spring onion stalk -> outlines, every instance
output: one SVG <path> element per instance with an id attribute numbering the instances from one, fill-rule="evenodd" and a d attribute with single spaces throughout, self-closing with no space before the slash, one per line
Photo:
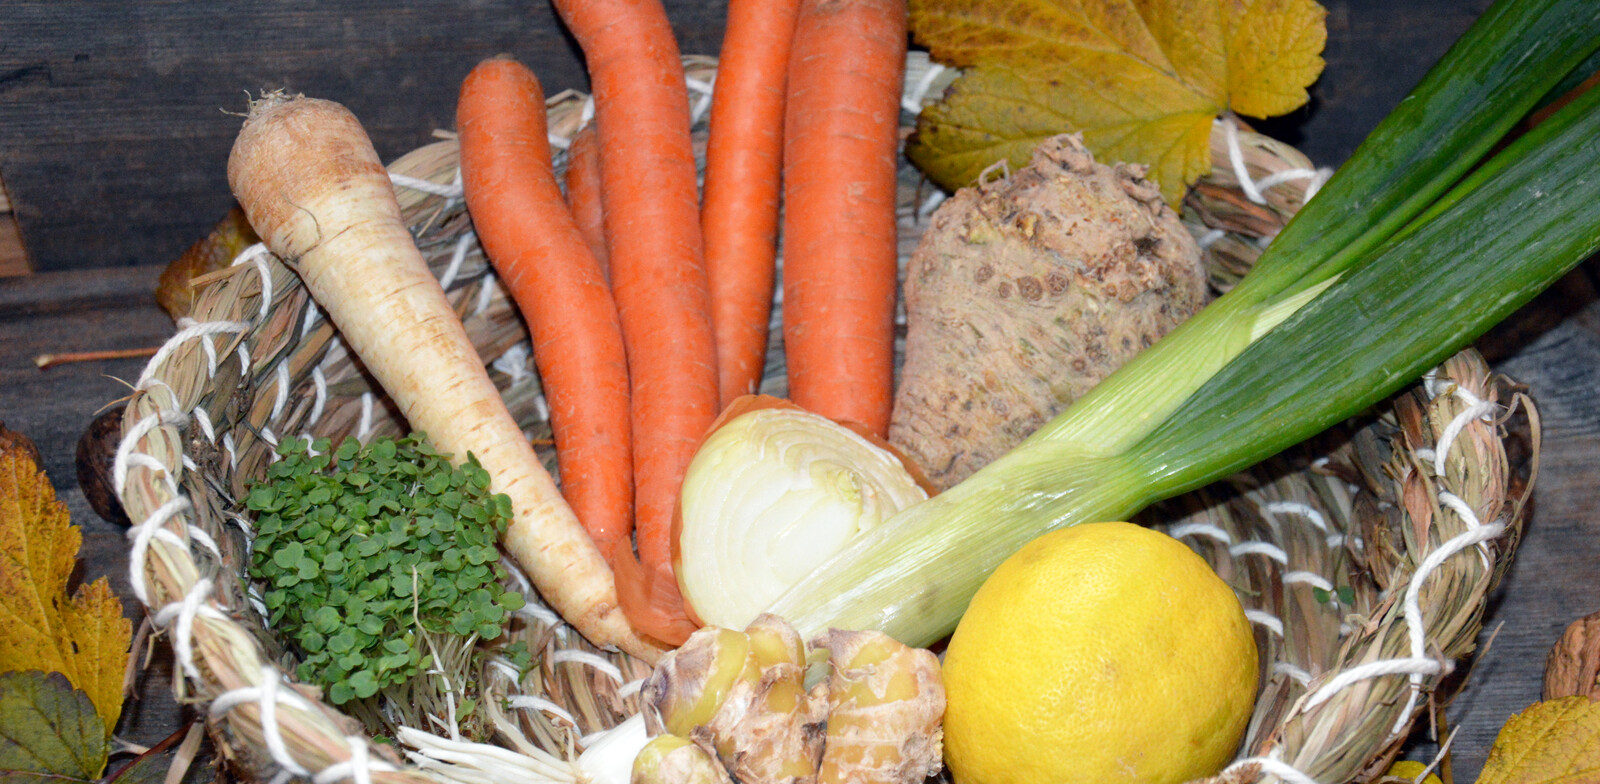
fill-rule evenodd
<path id="1" fill-rule="evenodd" d="M 1522 116 L 1600 45 L 1600 5 L 1584 0 L 1504 0 L 1490 9 L 1287 227 L 1240 285 L 1128 364 L 1010 453 L 939 496 L 909 509 L 861 537 L 782 596 L 769 608 L 808 635 L 830 626 L 880 629 L 911 645 L 925 645 L 950 632 L 984 577 L 1024 543 L 1052 529 L 1081 522 L 1126 519 L 1143 507 L 1253 464 L 1380 400 L 1493 325 L 1600 246 L 1600 92 L 1584 96 L 1474 170 L 1482 158 Z"/>

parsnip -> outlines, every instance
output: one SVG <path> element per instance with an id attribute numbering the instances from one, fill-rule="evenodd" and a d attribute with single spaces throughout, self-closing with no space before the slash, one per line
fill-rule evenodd
<path id="1" fill-rule="evenodd" d="M 506 409 L 460 323 L 406 229 L 386 171 L 356 117 L 336 102 L 273 94 L 254 103 L 232 151 L 228 167 L 230 185 L 255 230 L 271 250 L 294 267 L 324 311 L 416 430 L 425 432 L 438 448 L 459 458 L 474 454 L 491 475 L 491 489 L 510 496 L 515 517 L 506 534 L 505 546 L 529 572 L 544 599 L 587 638 L 653 661 L 662 651 L 636 637 L 618 608 L 612 573 Z"/>

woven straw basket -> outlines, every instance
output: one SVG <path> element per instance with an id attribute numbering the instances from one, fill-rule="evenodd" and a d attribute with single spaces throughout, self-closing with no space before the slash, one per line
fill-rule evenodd
<path id="1" fill-rule="evenodd" d="M 176 652 L 178 696 L 203 707 L 222 755 L 242 774 L 279 783 L 293 777 L 332 782 L 583 780 L 575 760 L 607 730 L 639 712 L 637 690 L 647 665 L 589 645 L 533 597 L 512 630 L 536 655 L 526 677 L 491 660 L 482 673 L 483 706 L 499 729 L 497 747 L 452 740 L 437 726 L 400 731 L 398 744 L 371 742 L 356 721 L 325 704 L 316 689 L 293 682 L 294 659 L 266 627 L 244 576 L 252 528 L 233 503 L 268 464 L 280 437 L 398 434 L 403 424 L 286 265 L 255 247 L 226 269 L 199 279 L 193 313 L 145 368 L 127 411 L 113 479 L 131 520 L 133 587 Z M 1508 566 L 1519 535 L 1537 453 L 1537 415 L 1529 402 L 1469 351 L 1455 357 L 1379 410 L 1251 471 L 1145 512 L 1144 523 L 1160 526 L 1201 553 L 1237 591 L 1255 627 L 1262 663 L 1262 691 L 1238 761 L 1218 778 L 1229 781 L 1337 782 L 1368 779 L 1385 769 L 1417 720 L 1444 700 L 1438 688 L 1456 660 L 1473 650 L 1488 591 Z M 391 167 L 406 218 L 512 411 L 537 444 L 550 433 L 524 326 L 478 250 L 460 195 L 456 143 L 447 137 L 404 156 Z M 1189 197 L 1183 216 L 1203 245 L 1216 288 L 1230 286 L 1322 178 L 1297 151 L 1222 121 L 1213 137 L 1215 170 Z M 901 259 L 908 257 L 939 194 L 907 166 L 901 176 Z M 908 67 L 907 119 L 951 76 L 915 56 Z M 585 96 L 566 92 L 550 100 L 552 135 L 570 137 L 588 115 Z M 697 123 L 703 123 L 716 62 L 692 56 L 686 62 Z M 784 394 L 779 337 L 763 392 Z"/>

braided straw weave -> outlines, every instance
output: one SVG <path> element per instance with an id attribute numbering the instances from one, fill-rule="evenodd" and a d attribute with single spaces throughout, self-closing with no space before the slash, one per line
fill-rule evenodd
<path id="1" fill-rule="evenodd" d="M 317 689 L 292 682 L 294 659 L 269 630 L 244 575 L 252 526 L 233 503 L 266 468 L 281 437 L 396 434 L 403 424 L 288 267 L 258 246 L 241 253 L 232 266 L 197 280 L 194 309 L 142 373 L 127 409 L 113 476 L 129 517 L 133 588 L 170 642 L 180 667 L 174 687 L 179 697 L 206 706 L 209 729 L 226 759 L 242 773 L 266 781 L 399 782 L 583 781 L 582 753 L 601 754 L 610 729 L 635 717 L 645 664 L 586 643 L 532 596 L 511 630 L 536 656 L 528 674 L 491 657 L 479 683 L 499 746 L 452 738 L 450 716 L 431 727 L 399 729 L 396 744 L 371 742 L 358 722 L 323 703 Z M 1265 684 L 1240 757 L 1218 780 L 1332 783 L 1367 778 L 1384 769 L 1423 710 L 1442 699 L 1435 689 L 1478 636 L 1486 593 L 1509 564 L 1523 516 L 1537 443 L 1537 419 L 1530 404 L 1467 351 L 1373 417 L 1243 475 L 1153 509 L 1145 516 L 1204 555 L 1237 590 L 1257 628 Z M 406 220 L 515 416 L 537 445 L 548 445 L 550 433 L 524 326 L 482 257 L 460 198 L 456 143 L 447 134 L 390 166 Z M 1295 151 L 1223 121 L 1213 135 L 1216 170 L 1185 203 L 1185 220 L 1202 243 L 1218 289 L 1235 280 L 1324 177 Z M 907 258 L 940 194 L 906 166 L 900 179 L 901 257 Z M 549 99 L 552 138 L 559 150 L 591 113 L 585 95 L 568 92 Z M 907 71 L 906 119 L 952 75 L 914 56 Z M 700 139 L 716 62 L 685 58 Z M 781 350 L 775 350 L 763 392 L 784 394 Z"/>

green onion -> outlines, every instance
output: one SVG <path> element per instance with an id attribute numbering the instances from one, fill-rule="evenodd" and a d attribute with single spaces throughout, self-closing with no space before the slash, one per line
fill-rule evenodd
<path id="1" fill-rule="evenodd" d="M 1591 91 L 1479 166 L 1482 156 L 1600 45 L 1600 5 L 1589 0 L 1505 0 L 1489 10 L 1288 226 L 1240 285 L 1116 373 L 1021 445 L 951 490 L 901 513 L 857 540 L 782 596 L 770 609 L 809 635 L 828 627 L 877 628 L 913 645 L 926 645 L 951 631 L 978 586 L 997 565 L 1027 541 L 1055 528 L 1082 522 L 1126 519 L 1150 503 L 1198 487 L 1270 456 L 1377 402 L 1475 338 L 1600 247 L 1600 91 Z"/>

